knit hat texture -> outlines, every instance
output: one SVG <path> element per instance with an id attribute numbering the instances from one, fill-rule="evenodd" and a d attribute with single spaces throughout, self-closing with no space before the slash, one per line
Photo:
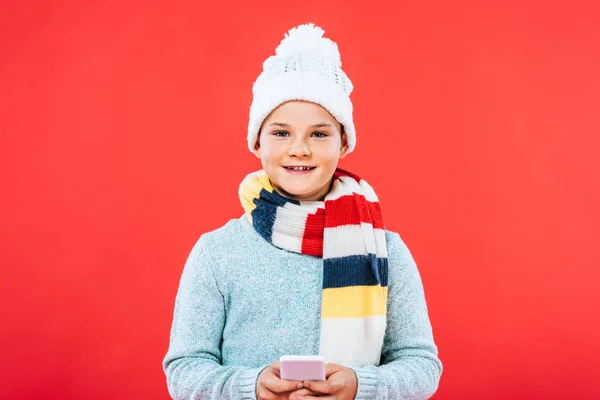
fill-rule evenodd
<path id="1" fill-rule="evenodd" d="M 348 142 L 348 154 L 354 149 L 356 142 L 355 129 L 352 116 L 353 108 L 350 96 L 354 86 L 341 68 L 342 63 L 337 45 L 332 40 L 323 37 L 324 30 L 309 22 L 291 29 L 285 36 L 277 48 L 275 54 L 266 59 L 263 65 L 263 70 L 253 85 L 253 101 L 250 109 L 247 140 L 249 149 L 253 151 L 263 120 L 279 105 L 292 100 L 303 100 L 322 105 L 344 128 Z"/>

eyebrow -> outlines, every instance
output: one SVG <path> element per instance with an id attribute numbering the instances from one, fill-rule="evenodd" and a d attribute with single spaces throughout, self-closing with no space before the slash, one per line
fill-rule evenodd
<path id="1" fill-rule="evenodd" d="M 322 122 L 320 123 L 314 124 L 309 127 L 313 128 L 332 127 L 334 127 L 334 125 L 330 123 L 326 122 Z M 269 123 L 268 126 L 273 126 L 271 125 L 278 126 L 285 128 L 289 128 L 290 126 L 289 124 L 277 122 L 272 122 L 274 123 Z"/>

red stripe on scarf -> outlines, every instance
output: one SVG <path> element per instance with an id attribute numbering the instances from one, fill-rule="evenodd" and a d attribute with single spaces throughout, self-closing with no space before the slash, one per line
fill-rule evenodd
<path id="1" fill-rule="evenodd" d="M 379 203 L 367 201 L 364 196 L 353 192 L 352 195 L 346 195 L 334 200 L 326 200 L 327 213 L 327 217 L 325 221 L 325 228 L 330 228 L 345 225 L 360 225 L 361 222 L 368 223 L 372 223 L 374 229 L 384 229 L 381 209 Z"/>
<path id="2" fill-rule="evenodd" d="M 325 210 L 321 208 L 318 208 L 316 214 L 309 214 L 307 218 L 304 230 L 304 234 L 302 240 L 302 246 L 301 253 L 319 257 L 322 257 L 323 253 L 323 243 L 325 219 Z"/>
<path id="3" fill-rule="evenodd" d="M 347 176 L 353 178 L 358 184 L 362 180 L 360 177 L 348 171 L 338 168 L 337 168 L 334 173 L 333 178 L 336 179 L 342 176 Z"/>

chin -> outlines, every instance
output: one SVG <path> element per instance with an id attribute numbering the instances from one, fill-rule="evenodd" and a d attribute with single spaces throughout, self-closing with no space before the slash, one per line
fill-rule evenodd
<path id="1" fill-rule="evenodd" d="M 285 192 L 292 196 L 299 197 L 306 196 L 311 193 L 309 192 L 307 192 L 295 190 L 289 190 L 284 188 Z"/>
<path id="2" fill-rule="evenodd" d="M 305 197 L 311 194 L 311 192 L 310 191 L 300 190 L 292 188 L 288 188 L 282 187 L 282 190 L 289 195 L 295 197 L 295 198 L 300 197 Z"/>

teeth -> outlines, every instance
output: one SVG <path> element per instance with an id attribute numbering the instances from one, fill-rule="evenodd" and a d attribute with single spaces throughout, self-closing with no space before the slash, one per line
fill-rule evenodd
<path id="1" fill-rule="evenodd" d="M 302 170 L 309 170 L 313 168 L 311 167 L 285 167 L 288 169 L 301 171 Z"/>

